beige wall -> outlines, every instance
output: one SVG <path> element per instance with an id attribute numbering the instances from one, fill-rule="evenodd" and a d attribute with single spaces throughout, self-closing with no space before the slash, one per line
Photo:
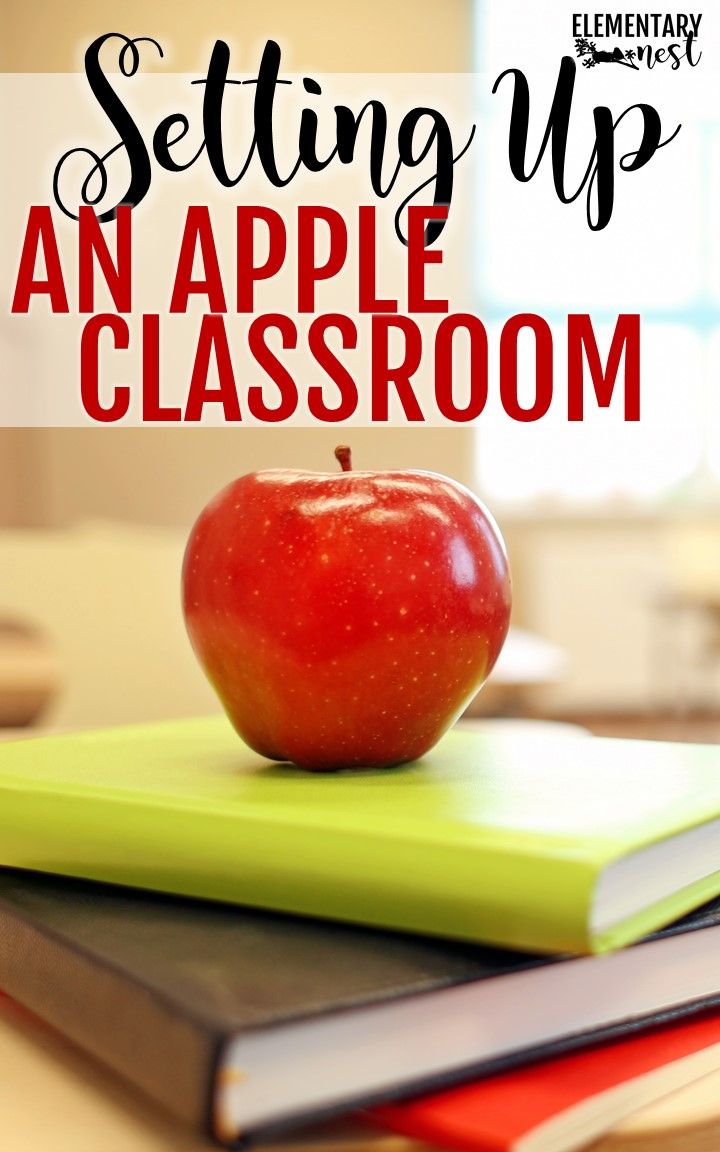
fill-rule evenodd
<path id="1" fill-rule="evenodd" d="M 12 525 L 23 522 L 24 514 L 21 480 L 24 432 L 11 429 L 0 429 L 0 525 Z"/>
<path id="2" fill-rule="evenodd" d="M 206 0 L 123 0 L 122 6 L 108 0 L 75 0 L 69 5 L 56 0 L 0 0 L 2 35 L 0 42 L 0 71 L 71 71 L 81 67 L 82 49 L 98 35 L 111 31 L 156 37 L 166 51 L 166 67 L 175 71 L 196 71 L 203 65 L 199 53 L 217 37 L 227 38 L 245 62 L 268 37 L 280 41 L 289 69 L 345 72 L 398 71 L 472 71 L 470 29 L 472 0 L 338 0 Z"/>
<path id="3" fill-rule="evenodd" d="M 421 468 L 462 477 L 471 473 L 470 440 L 463 432 L 452 429 L 352 429 L 349 436 L 336 429 L 208 429 L 65 430 L 36 430 L 27 434 L 36 452 L 35 490 L 42 486 L 42 496 L 31 509 L 31 523 L 50 526 L 99 517 L 147 524 L 189 526 L 208 499 L 227 483 L 245 472 L 268 467 L 297 467 L 321 471 L 336 471 L 333 448 L 345 439 L 352 445 L 355 468 Z"/>
<path id="4" fill-rule="evenodd" d="M 368 71 L 470 71 L 471 0 L 355 0 L 266 0 L 261 4 L 238 0 L 214 0 L 201 4 L 162 0 L 126 0 L 119 20 L 117 5 L 103 0 L 80 0 L 68 6 L 55 0 L 1 0 L 0 66 L 7 71 L 69 71 L 80 66 L 81 48 L 97 35 L 115 28 L 137 35 L 153 35 L 168 49 L 167 66 L 173 70 L 201 70 L 208 46 L 216 35 L 230 38 L 241 61 L 256 60 L 258 46 L 271 36 L 283 43 L 289 67 L 301 70 Z M 317 469 L 333 468 L 332 448 L 343 435 L 336 430 L 163 430 L 51 429 L 0 433 L 0 524 L 56 525 L 96 516 L 155 524 L 186 525 L 212 493 L 239 473 L 261 467 L 296 466 Z M 471 479 L 471 435 L 466 429 L 353 430 L 352 442 L 358 467 L 420 467 L 448 473 L 468 483 Z"/>

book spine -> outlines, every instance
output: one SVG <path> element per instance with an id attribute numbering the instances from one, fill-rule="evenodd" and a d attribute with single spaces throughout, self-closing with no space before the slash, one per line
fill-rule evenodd
<path id="1" fill-rule="evenodd" d="M 84 953 L 81 948 L 68 947 L 62 940 L 17 914 L 0 900 L 0 989 L 129 1082 L 184 1123 L 208 1132 L 216 1061 L 223 1038 L 182 1013 L 173 1002 L 142 983 Z"/>

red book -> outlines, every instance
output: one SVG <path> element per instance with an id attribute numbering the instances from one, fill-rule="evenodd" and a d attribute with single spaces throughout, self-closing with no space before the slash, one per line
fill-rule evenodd
<path id="1" fill-rule="evenodd" d="M 369 1114 L 374 1122 L 422 1141 L 466 1152 L 563 1152 L 580 1147 L 615 1126 L 622 1118 L 720 1067 L 720 1014 L 707 1015 L 626 1039 L 503 1073 L 477 1082 L 407 1102 L 374 1108 Z"/>

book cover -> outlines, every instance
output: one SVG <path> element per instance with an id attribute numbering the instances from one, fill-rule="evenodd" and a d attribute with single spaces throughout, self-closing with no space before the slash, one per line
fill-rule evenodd
<path id="1" fill-rule="evenodd" d="M 205 1152 L 214 1146 L 208 1139 L 172 1119 L 91 1057 L 6 996 L 0 999 L 0 1065 L 4 1069 L 0 1089 L 4 1136 L 16 1152 L 32 1152 L 47 1144 L 50 1131 L 53 1152 L 96 1152 L 100 1146 L 111 1152 Z M 716 1072 L 632 1115 L 597 1142 L 597 1152 L 628 1152 L 632 1149 L 654 1152 L 672 1139 L 683 1152 L 705 1152 L 717 1138 L 716 1105 L 720 1075 Z M 428 1145 L 379 1127 L 357 1115 L 303 1128 L 263 1145 L 274 1152 L 419 1152 Z M 33 1099 L 33 1109 L 27 1109 L 26 1100 Z"/>
<path id="2" fill-rule="evenodd" d="M 4 1146 L 16 1152 L 35 1152 L 40 1148 L 51 1148 L 55 1152 L 138 1152 L 210 1152 L 218 1146 L 209 1137 L 178 1122 L 67 1039 L 6 996 L 0 999 L 0 1105 L 2 1109 Z M 307 1128 L 263 1146 L 269 1152 L 418 1152 L 415 1142 L 350 1118 Z"/>
<path id="3" fill-rule="evenodd" d="M 243 746 L 226 721 L 214 718 L 43 738 L 4 745 L 0 753 L 0 863 L 391 928 L 541 951 L 605 951 L 652 931 L 719 893 L 718 825 L 720 814 L 720 780 L 717 748 L 636 741 L 500 738 L 480 732 L 454 730 L 424 759 L 388 772 L 358 771 L 321 777 L 263 759 Z"/>
<path id="4" fill-rule="evenodd" d="M 716 902 L 659 936 L 610 956 L 550 961 L 526 954 L 412 938 L 99 885 L 3 869 L 0 873 L 0 988 L 186 1123 L 231 1143 L 254 1133 L 278 1134 L 304 1122 L 448 1084 L 694 1014 L 720 1002 L 720 986 L 714 961 L 720 929 Z"/>
<path id="5" fill-rule="evenodd" d="M 432 1096 L 376 1108 L 368 1116 L 379 1124 L 428 1144 L 468 1152 L 566 1152 L 583 1147 L 617 1126 L 623 1119 L 687 1085 L 717 1071 L 720 1060 L 720 1017 L 713 1014 L 651 1031 L 500 1074 Z"/>

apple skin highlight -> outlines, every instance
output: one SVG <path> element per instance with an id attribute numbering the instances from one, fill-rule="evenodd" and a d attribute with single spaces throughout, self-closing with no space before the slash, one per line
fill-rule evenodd
<path id="1" fill-rule="evenodd" d="M 349 449 L 342 446 L 335 452 L 343 470 L 330 474 L 278 469 L 244 475 L 229 485 L 202 511 L 189 536 L 182 573 L 183 612 L 193 649 L 239 735 L 261 755 L 318 771 L 360 767 L 382 768 L 413 760 L 425 754 L 454 722 L 491 672 L 507 634 L 511 604 L 511 583 L 505 546 L 492 516 L 472 493 L 449 478 L 423 471 L 364 472 L 351 470 Z"/>

